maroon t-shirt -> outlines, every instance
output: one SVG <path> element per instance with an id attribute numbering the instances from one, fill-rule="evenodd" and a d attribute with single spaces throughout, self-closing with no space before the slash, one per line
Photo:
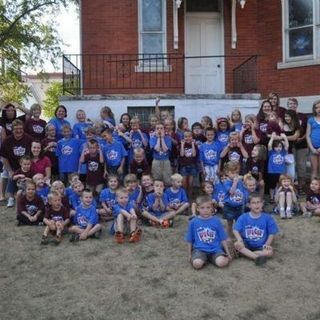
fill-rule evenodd
<path id="1" fill-rule="evenodd" d="M 28 200 L 26 197 L 26 195 L 19 197 L 17 203 L 17 214 L 20 215 L 22 214 L 22 211 L 24 211 L 33 216 L 40 210 L 41 210 L 43 214 L 44 210 L 44 204 L 40 196 L 36 195 L 35 195 L 33 200 Z"/>
<path id="2" fill-rule="evenodd" d="M 251 130 L 246 130 L 243 134 L 242 138 L 242 142 L 243 146 L 247 152 L 250 157 L 252 150 L 255 145 L 252 134 Z M 260 140 L 258 143 L 260 143 L 262 135 L 259 129 L 254 129 L 257 136 Z"/>
<path id="3" fill-rule="evenodd" d="M 69 209 L 68 209 L 63 206 L 61 206 L 60 210 L 57 211 L 52 208 L 51 206 L 47 206 L 45 212 L 44 218 L 51 220 L 58 221 L 64 221 L 70 218 L 70 216 Z"/>
<path id="4" fill-rule="evenodd" d="M 47 124 L 47 122 L 46 121 L 41 119 L 37 120 L 33 119 L 28 119 L 25 123 L 25 129 L 24 129 L 26 133 L 33 137 L 36 141 L 40 141 L 45 138 L 45 128 Z"/>
<path id="5" fill-rule="evenodd" d="M 195 145 L 196 154 L 194 157 L 192 154 L 192 144 L 190 143 L 185 143 L 184 148 L 184 154 L 182 157 L 180 154 L 178 162 L 180 168 L 182 167 L 196 165 L 199 153 L 199 151 L 197 145 Z M 181 146 L 180 147 L 181 149 Z"/>
<path id="6" fill-rule="evenodd" d="M 35 174 L 36 174 L 31 168 L 30 171 L 26 172 L 22 171 L 22 169 L 20 168 L 14 172 L 13 176 L 22 174 L 27 178 L 28 178 L 32 179 Z"/>
<path id="7" fill-rule="evenodd" d="M 258 180 L 259 178 L 259 173 L 263 173 L 261 174 L 263 175 L 265 167 L 265 162 L 262 160 L 256 160 L 250 157 L 250 158 L 247 159 L 246 166 L 246 171 L 247 173 L 251 173 L 252 176 Z"/>
<path id="8" fill-rule="evenodd" d="M 48 150 L 44 151 L 44 154 L 50 159 L 53 171 L 54 172 L 56 172 L 58 168 L 58 160 L 56 156 L 56 146 L 51 146 Z M 41 141 L 42 150 L 43 149 L 48 146 L 51 142 L 57 142 L 55 138 L 53 139 L 46 138 Z"/>
<path id="9" fill-rule="evenodd" d="M 1 147 L 0 152 L 0 156 L 7 159 L 9 162 L 13 171 L 14 171 L 20 168 L 19 159 L 25 155 L 30 155 L 31 148 L 31 144 L 33 140 L 29 135 L 25 134 L 24 134 L 22 138 L 20 140 L 16 140 L 13 135 L 10 136 L 5 139 Z"/>
<path id="10" fill-rule="evenodd" d="M 320 194 L 318 193 L 314 193 L 313 191 L 309 190 L 307 193 L 306 200 L 314 205 L 319 205 L 320 203 Z"/>
<path id="11" fill-rule="evenodd" d="M 136 174 L 138 178 L 139 179 L 140 179 L 143 173 L 150 173 L 150 168 L 149 164 L 146 159 L 139 163 L 134 159 L 133 158 L 130 164 L 130 173 Z"/>
<path id="12" fill-rule="evenodd" d="M 225 157 L 222 158 L 222 163 L 224 166 L 224 163 L 231 161 L 238 162 L 242 167 L 243 158 L 243 154 L 242 156 L 241 149 L 238 147 L 231 147 Z"/>
<path id="13" fill-rule="evenodd" d="M 45 171 L 47 167 L 52 167 L 51 161 L 48 156 L 43 156 L 45 157 L 39 159 L 36 161 L 33 160 L 31 166 L 32 170 L 36 173 L 40 173 L 44 175 L 45 177 Z"/>
<path id="14" fill-rule="evenodd" d="M 267 134 L 272 134 L 274 132 L 277 134 L 275 135 L 279 135 L 283 132 L 282 131 L 278 123 L 279 122 L 273 121 L 269 121 L 267 127 Z"/>
<path id="15" fill-rule="evenodd" d="M 302 137 L 306 132 L 307 124 L 308 120 L 307 116 L 303 113 L 297 113 L 298 119 L 299 119 L 300 127 L 300 137 Z M 308 148 L 306 139 L 301 140 L 303 141 L 297 142 L 295 144 L 295 148 L 298 149 Z"/>
<path id="16" fill-rule="evenodd" d="M 104 183 L 104 164 L 99 162 L 99 154 L 96 154 L 93 158 L 90 154 L 86 154 L 84 158 L 85 161 L 84 161 L 87 165 L 86 183 L 89 185 L 96 186 Z"/>

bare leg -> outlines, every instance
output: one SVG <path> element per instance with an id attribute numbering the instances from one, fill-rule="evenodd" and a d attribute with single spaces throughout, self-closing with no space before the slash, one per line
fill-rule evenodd
<path id="1" fill-rule="evenodd" d="M 320 156 L 316 155 L 311 154 L 310 158 L 311 164 L 311 179 L 312 179 L 316 177 L 317 177 L 319 169 L 319 157 Z"/>
<path id="2" fill-rule="evenodd" d="M 199 259 L 195 259 L 192 261 L 192 265 L 194 269 L 198 270 L 202 268 L 204 266 L 205 262 L 203 260 Z"/>
<path id="3" fill-rule="evenodd" d="M 215 261 L 215 265 L 220 268 L 225 267 L 229 264 L 229 259 L 225 256 L 220 256 L 218 257 L 217 257 Z"/>

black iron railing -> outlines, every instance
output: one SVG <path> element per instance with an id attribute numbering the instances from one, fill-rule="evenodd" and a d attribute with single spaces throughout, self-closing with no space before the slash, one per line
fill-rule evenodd
<path id="1" fill-rule="evenodd" d="M 226 87 L 235 93 L 257 92 L 256 65 L 256 56 L 211 56 L 185 56 L 180 54 L 75 54 L 73 55 L 63 55 L 63 87 L 64 93 L 68 93 L 73 95 L 86 94 L 98 94 L 121 93 L 127 94 L 134 93 L 149 93 L 150 91 L 162 93 L 185 93 L 185 67 L 192 65 L 196 67 L 204 62 L 225 72 Z M 229 82 L 233 88 L 228 86 Z"/>

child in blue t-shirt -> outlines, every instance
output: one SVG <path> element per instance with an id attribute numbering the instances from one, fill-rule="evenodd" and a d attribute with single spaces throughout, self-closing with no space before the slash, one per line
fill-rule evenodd
<path id="1" fill-rule="evenodd" d="M 280 140 L 275 140 L 278 136 L 273 132 L 271 136 L 270 140 L 268 144 L 268 182 L 270 197 L 270 203 L 274 203 L 274 192 L 279 180 L 280 175 L 286 173 L 286 168 L 285 157 L 288 153 L 289 143 L 286 135 L 282 133 L 280 136 Z"/>
<path id="2" fill-rule="evenodd" d="M 108 187 L 102 190 L 99 197 L 99 201 L 102 207 L 99 211 L 100 216 L 103 221 L 107 221 L 108 220 L 113 219 L 113 207 L 116 203 L 116 191 L 119 187 L 119 181 L 117 176 L 112 174 L 111 173 L 108 177 Z"/>
<path id="3" fill-rule="evenodd" d="M 186 193 L 182 186 L 183 182 L 183 177 L 179 174 L 177 173 L 171 176 L 171 187 L 170 187 L 165 190 L 165 194 L 167 198 L 168 202 L 168 210 L 171 211 L 175 212 L 176 215 L 180 214 L 188 210 L 188 209 L 190 205 L 188 201 L 188 198 Z"/>
<path id="4" fill-rule="evenodd" d="M 127 154 L 127 152 L 124 147 L 121 143 L 114 140 L 112 134 L 112 129 L 106 128 L 102 131 L 101 135 L 105 141 L 103 148 L 103 153 L 106 165 L 106 174 L 117 174 L 120 176 L 120 180 L 122 180 L 123 172 L 124 174 L 125 161 Z"/>
<path id="5" fill-rule="evenodd" d="M 129 137 L 131 141 L 131 144 L 129 150 L 129 154 L 128 158 L 129 162 L 130 163 L 133 158 L 133 153 L 135 149 L 140 148 L 146 149 L 148 146 L 148 138 L 147 134 L 143 133 L 140 128 L 140 122 L 139 118 L 135 117 L 133 118 L 132 118 L 130 122 L 131 130 L 129 134 Z"/>
<path id="6" fill-rule="evenodd" d="M 70 173 L 78 172 L 79 167 L 80 149 L 80 140 L 76 139 L 77 138 L 72 138 L 72 131 L 70 125 L 63 125 L 62 128 L 63 139 L 59 140 L 57 144 L 56 152 L 56 156 L 58 157 L 59 166 L 60 180 L 66 184 L 67 180 L 67 175 L 72 174 Z"/>
<path id="7" fill-rule="evenodd" d="M 245 190 L 243 182 L 239 175 L 240 167 L 239 163 L 230 161 L 224 167 L 224 171 L 226 178 L 223 183 L 224 187 L 226 191 L 226 195 L 224 201 L 223 213 L 223 217 L 227 222 L 227 229 L 229 237 L 231 238 L 233 234 L 232 232 L 233 222 L 236 221 L 243 212 L 244 207 L 245 203 Z"/>
<path id="8" fill-rule="evenodd" d="M 70 239 L 70 242 L 81 240 L 85 240 L 89 237 L 94 236 L 99 238 L 102 229 L 100 223 L 99 225 L 99 220 L 95 205 L 93 203 L 93 193 L 89 189 L 85 189 L 82 193 L 81 198 L 81 204 L 76 208 L 76 212 L 73 218 L 73 223 L 74 225 L 69 228 L 69 232 L 73 234 Z"/>
<path id="9" fill-rule="evenodd" d="M 269 214 L 263 212 L 263 201 L 261 197 L 258 193 L 250 194 L 249 203 L 250 211 L 240 216 L 234 226 L 233 231 L 235 238 L 236 236 L 235 248 L 243 255 L 255 261 L 256 265 L 261 265 L 265 263 L 267 259 L 273 257 L 273 251 L 272 244 L 274 237 L 278 232 L 278 227 L 273 217 Z"/>
<path id="10" fill-rule="evenodd" d="M 43 201 L 44 205 L 46 205 L 48 201 L 48 195 L 50 191 L 50 187 L 45 183 L 44 175 L 40 173 L 36 174 L 35 174 L 32 179 L 36 186 L 36 194 L 41 197 L 42 201 Z"/>
<path id="11" fill-rule="evenodd" d="M 164 192 L 164 182 L 160 180 L 154 180 L 153 188 L 154 186 L 154 192 L 146 196 L 146 203 L 147 207 L 142 211 L 142 216 L 148 220 L 151 225 L 156 226 L 161 226 L 165 228 L 171 227 L 173 222 L 173 218 L 177 213 L 174 211 L 168 211 L 168 200 Z"/>
<path id="12" fill-rule="evenodd" d="M 221 117 L 217 119 L 217 130 L 215 138 L 215 140 L 219 142 L 222 150 L 228 145 L 230 132 L 230 125 L 228 119 L 224 117 Z"/>
<path id="13" fill-rule="evenodd" d="M 77 110 L 76 115 L 76 119 L 79 121 L 73 125 L 73 137 L 82 140 L 83 142 L 86 140 L 86 136 L 85 132 L 87 128 L 93 126 L 93 123 L 90 121 L 86 119 L 86 115 L 85 111 L 80 109 L 81 110 Z"/>
<path id="14" fill-rule="evenodd" d="M 152 169 L 152 174 L 155 179 L 164 181 L 165 185 L 168 186 L 170 185 L 170 178 L 172 173 L 171 164 L 169 159 L 172 146 L 172 139 L 169 135 L 165 135 L 164 127 L 162 123 L 157 123 L 155 129 L 155 135 L 150 137 L 150 148 L 153 154 Z"/>
<path id="15" fill-rule="evenodd" d="M 212 199 L 208 196 L 201 196 L 196 199 L 197 209 L 199 215 L 190 221 L 189 224 L 185 239 L 188 243 L 188 251 L 189 259 L 194 269 L 201 269 L 208 261 L 214 264 L 218 267 L 226 267 L 232 259 L 227 244 L 227 235 L 219 218 L 213 215 L 214 210 L 213 209 Z"/>
<path id="16" fill-rule="evenodd" d="M 200 156 L 200 162 L 202 171 L 204 175 L 204 181 L 210 181 L 214 184 L 218 179 L 217 175 L 219 164 L 220 158 L 220 154 L 222 150 L 221 144 L 214 140 L 215 134 L 215 130 L 212 128 L 208 128 L 206 131 L 206 137 L 207 141 L 201 145 L 199 150 Z"/>
<path id="17" fill-rule="evenodd" d="M 129 193 L 125 188 L 121 188 L 116 191 L 116 198 L 117 204 L 113 208 L 113 213 L 115 221 L 114 225 L 115 231 L 115 239 L 118 244 L 122 244 L 125 239 L 124 233 L 125 229 L 125 222 L 127 221 L 129 225 L 130 231 L 130 235 L 129 242 L 134 243 L 140 241 L 142 231 L 137 226 L 137 216 L 134 207 L 133 203 L 129 199 Z"/>
<path id="18" fill-rule="evenodd" d="M 127 174 L 124 179 L 124 186 L 127 190 L 129 193 L 129 201 L 132 201 L 134 205 L 135 210 L 138 210 L 139 204 L 141 203 L 143 195 L 141 186 L 139 185 L 138 180 L 135 174 Z"/>

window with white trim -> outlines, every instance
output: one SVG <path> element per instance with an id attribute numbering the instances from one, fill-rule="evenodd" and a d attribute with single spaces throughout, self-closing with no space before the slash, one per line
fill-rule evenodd
<path id="1" fill-rule="evenodd" d="M 145 59 L 144 62 L 140 61 L 139 65 L 143 65 L 147 66 L 154 65 L 163 65 L 165 56 L 162 55 L 167 53 L 166 36 L 166 0 L 138 0 L 139 16 L 139 53 L 140 59 Z"/>
<path id="2" fill-rule="evenodd" d="M 320 63 L 320 8 L 319 4 L 320 0 L 283 0 L 283 61 L 282 65 L 288 64 L 290 67 L 290 63 L 294 66 L 306 65 L 315 63 Z"/>

